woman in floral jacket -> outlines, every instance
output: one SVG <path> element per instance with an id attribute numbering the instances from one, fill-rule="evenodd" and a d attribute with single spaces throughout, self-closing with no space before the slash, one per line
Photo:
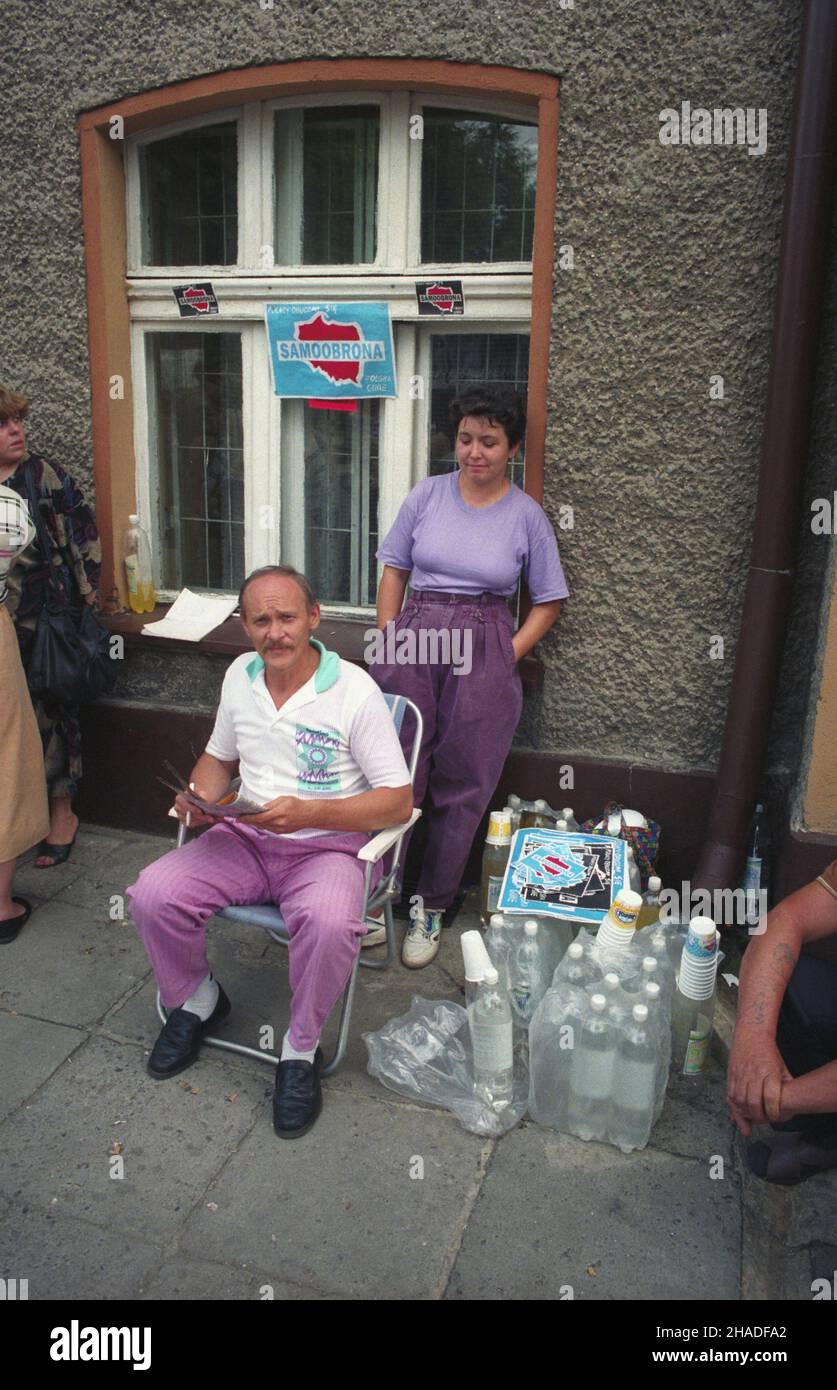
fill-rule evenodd
<path id="1" fill-rule="evenodd" d="M 27 451 L 23 423 L 28 411 L 28 398 L 0 384 L 0 483 L 14 490 L 28 505 L 27 472 L 32 479 L 39 499 L 40 512 L 51 546 L 54 572 L 72 601 L 97 604 L 101 554 L 94 516 L 77 484 L 59 465 Z M 47 697 L 33 700 L 44 749 L 45 770 L 50 802 L 50 828 L 47 840 L 40 843 L 37 865 L 44 868 L 65 862 L 71 853 L 79 823 L 71 805 L 82 774 L 79 706 L 60 703 Z M 9 577 L 7 606 L 15 624 L 23 665 L 27 668 L 39 614 L 45 598 L 45 570 L 37 542 L 22 555 Z"/>

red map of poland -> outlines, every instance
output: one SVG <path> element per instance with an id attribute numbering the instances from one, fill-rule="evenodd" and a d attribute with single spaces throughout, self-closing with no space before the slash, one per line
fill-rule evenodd
<path id="1" fill-rule="evenodd" d="M 311 321 L 295 325 L 295 336 L 300 341 L 362 341 L 358 326 L 354 324 L 342 324 L 327 319 L 319 312 Z M 322 371 L 331 381 L 358 383 L 363 365 L 361 361 L 309 360 L 309 365 L 315 370 Z"/>

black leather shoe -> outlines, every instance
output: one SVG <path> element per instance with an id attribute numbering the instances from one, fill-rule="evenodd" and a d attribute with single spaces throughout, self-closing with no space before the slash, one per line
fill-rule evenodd
<path id="1" fill-rule="evenodd" d="M 216 1024 L 222 1021 L 230 1013 L 231 1005 L 221 985 L 215 1008 L 209 1018 L 202 1022 L 197 1015 L 181 1007 L 172 1010 L 155 1044 L 147 1064 L 148 1073 L 155 1079 L 168 1079 L 183 1071 L 196 1060 L 204 1035 Z"/>
<path id="2" fill-rule="evenodd" d="M 322 1096 L 320 1078 L 323 1056 L 321 1049 L 317 1048 L 313 1064 L 296 1058 L 278 1063 L 273 1104 L 274 1130 L 279 1138 L 292 1139 L 302 1136 L 312 1128 L 322 1109 Z"/>

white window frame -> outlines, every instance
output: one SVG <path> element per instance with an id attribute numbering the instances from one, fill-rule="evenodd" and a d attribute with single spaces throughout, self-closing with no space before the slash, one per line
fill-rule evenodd
<path id="1" fill-rule="evenodd" d="M 503 116 L 537 126 L 537 107 L 506 101 L 402 90 L 311 93 L 227 108 L 140 134 L 126 143 L 127 289 L 130 314 L 138 511 L 150 534 L 158 581 L 160 564 L 159 511 L 151 447 L 154 408 L 146 367 L 146 335 L 155 332 L 239 332 L 242 339 L 242 421 L 244 454 L 245 562 L 248 571 L 282 555 L 282 521 L 302 513 L 301 470 L 289 468 L 283 497 L 282 401 L 273 394 L 264 322 L 266 302 L 385 300 L 391 305 L 399 396 L 380 402 L 379 537 L 386 535 L 408 490 L 426 475 L 430 399 L 430 333 L 527 333 L 531 319 L 531 265 L 527 263 L 440 264 L 420 262 L 421 140 L 409 140 L 409 121 L 427 106 Z M 379 105 L 381 110 L 376 261 L 372 266 L 276 266 L 273 255 L 273 129 L 276 110 L 333 105 Z M 140 147 L 190 130 L 236 120 L 238 137 L 238 261 L 230 266 L 145 266 L 141 260 Z M 419 315 L 414 282 L 444 274 L 462 280 L 466 314 L 453 320 Z M 219 306 L 218 316 L 181 319 L 172 289 L 186 280 L 213 280 Z M 326 616 L 369 618 L 373 607 L 323 604 Z M 424 396 L 414 400 L 407 386 L 414 376 L 424 380 Z M 298 444 L 289 435 L 284 449 L 289 463 Z M 264 525 L 265 508 L 272 508 L 272 528 Z M 177 597 L 174 591 L 158 590 L 164 602 Z M 298 555 L 303 523 L 291 550 Z M 409 148 L 405 159 L 399 128 Z"/>

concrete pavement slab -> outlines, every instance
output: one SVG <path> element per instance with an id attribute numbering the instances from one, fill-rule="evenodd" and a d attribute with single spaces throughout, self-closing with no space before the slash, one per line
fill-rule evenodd
<path id="1" fill-rule="evenodd" d="M 341 1295 L 319 1291 L 310 1286 L 280 1282 L 263 1273 L 247 1268 L 214 1263 L 205 1259 L 193 1260 L 178 1256 L 168 1260 L 149 1278 L 145 1280 L 138 1294 L 143 1301 L 158 1300 L 227 1300 L 280 1302 L 332 1299 Z"/>
<path id="2" fill-rule="evenodd" d="M 740 1216 L 737 1183 L 732 1175 L 712 1182 L 703 1163 L 649 1148 L 626 1156 L 611 1146 L 580 1141 L 526 1122 L 497 1143 L 454 1267 L 445 1297 L 460 1299 L 560 1299 L 572 1288 L 574 1299 L 695 1299 L 696 1282 L 718 1299 L 737 1299 L 740 1253 Z"/>
<path id="3" fill-rule="evenodd" d="M 86 1032 L 36 1019 L 0 1011 L 0 1047 L 3 1059 L 2 1077 L 0 1077 L 0 1120 L 37 1089 L 75 1049 L 81 1046 L 87 1039 Z"/>
<path id="4" fill-rule="evenodd" d="M 448 1251 L 456 1245 L 484 1142 L 464 1132 L 452 1117 L 432 1110 L 369 1100 L 363 1095 L 348 1095 L 325 1084 L 323 1112 L 311 1134 L 291 1143 L 277 1140 L 268 1121 L 254 1128 L 188 1221 L 181 1236 L 181 1247 L 189 1256 L 249 1263 L 277 1279 L 355 1298 L 430 1298 L 439 1280 Z"/>
<path id="5" fill-rule="evenodd" d="M 30 897 L 34 895 L 45 900 L 53 897 L 80 877 L 108 855 L 122 848 L 124 840 L 115 833 L 101 833 L 87 826 L 81 826 L 69 859 L 63 864 L 44 869 L 37 868 L 34 862 L 39 852 L 36 845 L 19 862 L 15 876 L 15 891 Z"/>
<path id="6" fill-rule="evenodd" d="M 69 1025 L 90 1025 L 100 1018 L 127 989 L 141 981 L 149 971 L 148 960 L 134 930 L 126 921 L 110 921 L 106 906 L 94 916 L 88 909 L 54 899 L 40 907 L 15 942 L 5 948 L 0 1003 L 3 1008 Z"/>
<path id="7" fill-rule="evenodd" d="M 33 1209 L 24 1205 L 14 1209 L 0 1227 L 0 1261 L 3 1269 L 29 1281 L 28 1296 L 30 1300 L 110 1300 L 132 1298 L 144 1278 L 159 1264 L 162 1254 L 160 1248 L 143 1236 L 135 1235 L 128 1241 L 121 1232 L 74 1218 L 53 1208 Z"/>
<path id="8" fill-rule="evenodd" d="M 706 1164 L 716 1156 L 722 1156 L 725 1165 L 732 1164 L 732 1152 L 735 1130 L 729 1118 L 726 1103 L 726 1071 L 716 1057 L 711 1055 L 708 1068 L 703 1076 L 693 1078 L 675 1074 L 670 1077 L 664 1107 L 649 1141 L 650 1147 L 702 1160 Z"/>
<path id="9" fill-rule="evenodd" d="M 183 1075 L 161 1083 L 147 1076 L 138 1049 L 94 1037 L 39 1092 L 36 1098 L 0 1126 L 0 1147 L 8 1156 L 0 1171 L 0 1191 L 14 1201 L 25 1201 L 38 1211 L 56 1204 L 61 1212 L 147 1238 L 165 1239 L 189 1213 L 265 1109 L 265 1083 L 237 1071 L 233 1087 L 227 1070 L 200 1060 Z M 123 1177 L 112 1159 L 122 1157 Z"/>

